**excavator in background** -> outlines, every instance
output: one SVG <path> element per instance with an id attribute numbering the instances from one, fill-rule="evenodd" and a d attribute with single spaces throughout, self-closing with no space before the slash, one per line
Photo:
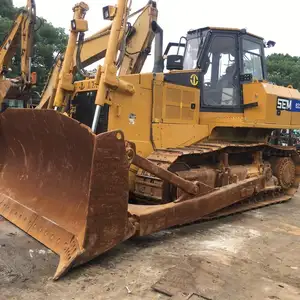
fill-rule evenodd
<path id="1" fill-rule="evenodd" d="M 21 11 L 17 18 L 15 20 L 11 29 L 0 46 L 0 104 L 2 104 L 4 99 L 20 99 L 25 100 L 30 98 L 30 89 L 36 82 L 36 73 L 31 73 L 31 66 L 33 46 L 34 33 L 36 21 L 36 7 L 35 0 L 27 0 L 27 4 L 25 9 Z M 20 46 L 21 61 L 20 74 L 17 78 L 7 78 L 13 58 L 16 54 Z"/>
<path id="2" fill-rule="evenodd" d="M 141 72 L 147 57 L 150 53 L 153 40 L 155 36 L 152 26 L 157 20 L 158 12 L 154 1 L 149 1 L 146 5 L 137 11 L 129 15 L 127 25 L 120 34 L 119 39 L 119 46 L 122 58 L 118 64 L 119 74 L 121 75 L 138 73 Z M 67 72 L 71 73 L 73 78 L 76 72 L 79 72 L 84 78 L 94 76 L 83 69 L 93 64 L 105 57 L 111 26 L 109 26 L 83 40 L 84 36 L 82 34 L 75 46 L 71 48 L 73 57 L 70 68 Z M 58 54 L 52 69 L 49 74 L 48 78 L 41 96 L 41 100 L 36 109 L 53 108 L 53 104 L 58 84 L 60 72 L 62 67 L 65 54 Z M 132 18 L 136 18 L 133 24 L 129 23 Z M 71 94 L 73 91 L 73 87 L 71 87 Z"/>
<path id="3" fill-rule="evenodd" d="M 1 171 L 0 194 L 0 214 L 59 255 L 60 259 L 54 279 L 59 279 L 71 268 L 82 264 L 111 249 L 123 241 L 135 236 L 144 236 L 171 227 L 230 214 L 290 200 L 298 190 L 300 179 L 300 159 L 295 147 L 269 144 L 270 135 L 277 129 L 300 129 L 300 92 L 292 88 L 273 85 L 266 80 L 265 39 L 241 29 L 207 27 L 189 31 L 179 43 L 171 43 L 163 53 L 163 34 L 156 22 L 152 24 L 155 31 L 155 66 L 152 73 L 118 75 L 118 66 L 121 50 L 120 36 L 126 29 L 131 0 L 118 0 L 117 6 L 108 6 L 103 9 L 104 19 L 112 21 L 103 65 L 99 66 L 94 77 L 72 83 L 74 56 L 77 37 L 88 28 L 84 18 L 87 5 L 81 4 L 75 8 L 67 50 L 61 69 L 52 109 L 8 109 L 0 115 L 1 132 L 0 165 Z M 178 47 L 177 55 L 168 55 L 169 48 Z M 184 55 L 179 55 L 179 48 L 184 48 Z"/>
<path id="4" fill-rule="evenodd" d="M 275 130 L 272 134 L 269 142 L 276 145 L 289 146 L 295 146 L 298 151 L 300 151 L 300 137 L 299 130 L 282 129 L 280 130 Z"/>

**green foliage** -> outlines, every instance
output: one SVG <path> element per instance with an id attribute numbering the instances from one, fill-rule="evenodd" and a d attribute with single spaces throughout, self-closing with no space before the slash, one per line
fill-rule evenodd
<path id="1" fill-rule="evenodd" d="M 68 37 L 63 28 L 57 28 L 43 19 L 38 18 L 37 20 L 35 37 L 34 44 L 32 66 L 32 71 L 37 72 L 38 78 L 38 83 L 36 89 L 40 93 L 44 86 L 46 80 L 54 62 L 55 57 L 58 52 L 64 52 L 67 43 Z M 0 0 L 0 43 L 9 31 L 15 19 L 20 11 L 20 9 L 14 7 L 11 0 Z M 14 58 L 11 66 L 12 70 L 9 77 L 16 77 L 20 72 L 20 52 L 19 50 Z"/>
<path id="2" fill-rule="evenodd" d="M 278 85 L 285 86 L 292 85 L 295 89 L 300 89 L 300 57 L 281 54 L 273 54 L 267 57 L 267 62 L 268 80 Z"/>
<path id="3" fill-rule="evenodd" d="M 34 56 L 32 64 L 32 71 L 37 72 L 38 78 L 38 82 L 37 87 L 38 91 L 42 90 L 46 80 L 53 65 L 55 57 L 59 52 L 64 52 L 67 43 L 68 37 L 65 32 L 63 28 L 55 28 L 51 23 L 47 23 L 45 20 L 41 20 L 42 24 L 40 28 L 36 33 L 34 51 Z"/>
<path id="4" fill-rule="evenodd" d="M 14 19 L 16 12 L 17 14 L 18 9 L 13 6 L 13 4 L 12 0 L 0 0 L 0 16 L 12 20 Z"/>
<path id="5" fill-rule="evenodd" d="M 0 41 L 4 41 L 2 40 L 6 37 L 5 36 L 10 29 L 11 25 L 12 27 L 13 21 L 8 18 L 4 17 L 3 18 L 0 14 Z"/>

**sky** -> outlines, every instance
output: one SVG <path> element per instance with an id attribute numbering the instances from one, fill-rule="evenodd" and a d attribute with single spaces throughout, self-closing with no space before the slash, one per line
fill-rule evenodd
<path id="1" fill-rule="evenodd" d="M 164 30 L 164 46 L 166 47 L 168 42 L 175 42 L 179 41 L 180 36 L 184 36 L 188 30 L 209 26 L 224 27 L 245 28 L 250 32 L 265 38 L 267 40 L 272 40 L 276 41 L 276 46 L 272 49 L 267 49 L 266 54 L 270 54 L 274 52 L 281 53 L 288 53 L 292 55 L 300 56 L 299 16 L 300 4 L 300 0 L 276 0 L 253 0 L 249 1 L 233 0 L 212 0 L 208 1 L 194 0 L 156 0 L 159 9 L 158 22 Z M 51 0 L 51 2 L 44 0 L 36 0 L 37 13 L 55 26 L 68 29 L 73 12 L 72 7 L 80 0 Z M 90 7 L 86 17 L 89 23 L 89 31 L 87 36 L 96 32 L 108 24 L 107 21 L 102 20 L 102 7 L 110 4 L 113 5 L 117 3 L 117 0 L 84 0 Z M 149 0 L 133 0 L 132 12 L 144 6 Z M 14 6 L 25 6 L 26 0 L 13 0 Z"/>

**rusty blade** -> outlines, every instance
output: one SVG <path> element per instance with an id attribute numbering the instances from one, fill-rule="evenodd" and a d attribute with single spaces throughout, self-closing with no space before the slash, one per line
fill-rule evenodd
<path id="1" fill-rule="evenodd" d="M 135 227 L 129 222 L 128 213 L 129 185 L 129 165 L 125 145 L 123 133 L 118 131 L 98 135 L 95 140 L 92 167 L 90 180 L 88 210 L 85 235 L 84 244 L 83 244 L 85 251 L 78 259 L 76 264 L 81 264 L 99 255 L 112 248 L 119 243 L 135 234 Z"/>
<path id="2" fill-rule="evenodd" d="M 54 278 L 58 280 L 71 266 L 83 263 L 111 248 L 133 232 L 133 228 L 127 222 L 128 180 L 128 166 L 123 134 L 119 132 L 110 132 L 96 136 L 86 127 L 81 125 L 76 121 L 52 110 L 9 109 L 0 115 L 0 173 L 1 177 L 0 186 L 0 214 L 55 252 L 60 256 L 60 262 Z"/>

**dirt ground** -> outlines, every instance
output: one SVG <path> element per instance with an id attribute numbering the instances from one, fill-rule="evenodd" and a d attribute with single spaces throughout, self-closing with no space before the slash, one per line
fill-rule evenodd
<path id="1" fill-rule="evenodd" d="M 149 237 L 130 240 L 88 264 L 75 269 L 57 283 L 51 279 L 59 259 L 56 255 L 3 219 L 0 222 L 0 299 L 19 299 L 23 300 L 48 299 L 70 300 L 111 299 L 133 300 L 140 299 L 169 299 L 169 297 L 153 290 L 152 286 L 164 276 L 170 280 L 178 287 L 186 281 L 193 281 L 193 288 L 200 296 L 196 299 L 231 299 L 263 299 L 300 300 L 300 194 L 289 202 L 212 221 L 199 223 L 158 233 Z"/>

